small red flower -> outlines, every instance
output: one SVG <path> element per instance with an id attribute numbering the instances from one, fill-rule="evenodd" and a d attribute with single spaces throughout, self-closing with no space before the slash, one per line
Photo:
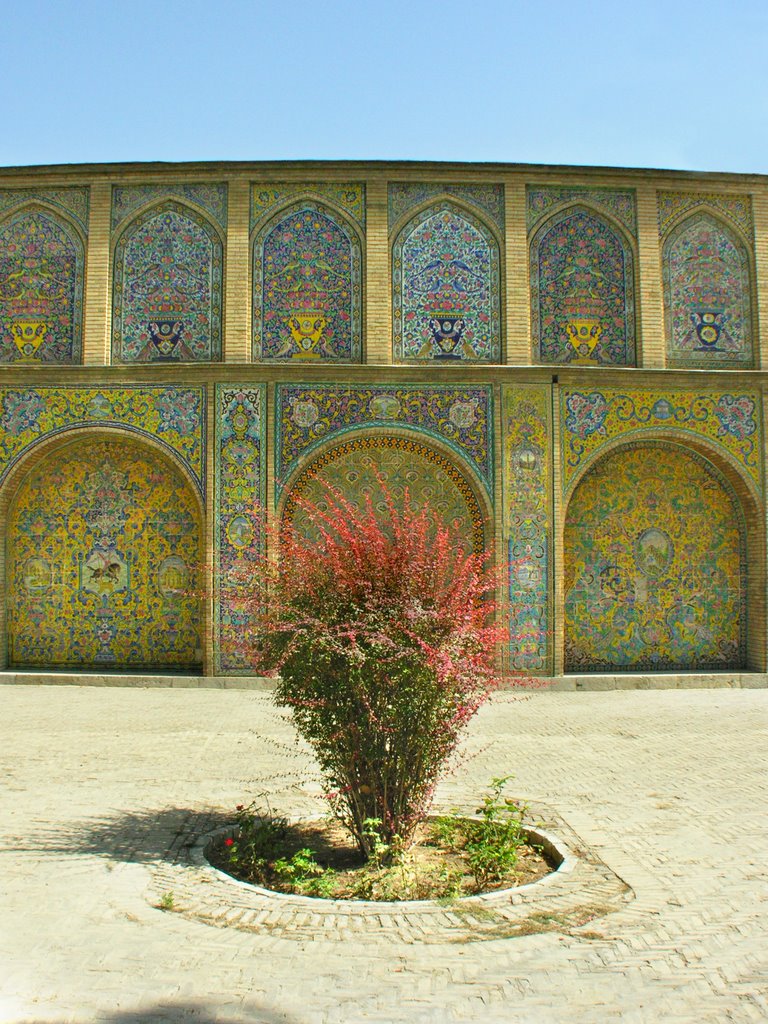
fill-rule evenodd
<path id="1" fill-rule="evenodd" d="M 235 844 L 234 843 L 234 839 L 230 837 L 229 837 L 224 840 L 224 842 L 225 846 L 230 847 Z"/>

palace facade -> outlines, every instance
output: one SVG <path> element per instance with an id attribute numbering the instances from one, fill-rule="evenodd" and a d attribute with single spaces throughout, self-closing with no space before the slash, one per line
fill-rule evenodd
<path id="1" fill-rule="evenodd" d="M 236 638 L 249 627 L 239 601 L 243 570 L 258 554 L 267 522 L 295 517 L 298 496 L 318 496 L 326 480 L 354 499 L 376 491 L 376 475 L 460 523 L 468 545 L 491 548 L 509 567 L 510 665 L 522 674 L 766 671 L 766 532 L 764 413 L 768 359 L 768 179 L 759 176 L 518 165 L 284 162 L 67 166 L 0 169 L 0 581 L 1 667 L 9 670 L 248 675 Z"/>

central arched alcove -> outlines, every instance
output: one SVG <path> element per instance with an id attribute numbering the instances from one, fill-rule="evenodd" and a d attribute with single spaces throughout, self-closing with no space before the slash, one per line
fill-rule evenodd
<path id="1" fill-rule="evenodd" d="M 478 496 L 466 473 L 446 453 L 414 437 L 372 433 L 345 440 L 329 446 L 298 472 L 288 486 L 282 508 L 282 521 L 300 525 L 304 517 L 302 500 L 323 507 L 329 485 L 357 506 L 361 506 L 369 495 L 374 505 L 386 512 L 380 480 L 396 503 L 404 502 L 407 496 L 413 506 L 430 508 L 441 522 L 455 524 L 460 536 L 465 537 L 468 550 L 482 551 L 488 539 L 485 535 L 485 514 Z"/>
<path id="2" fill-rule="evenodd" d="M 149 445 L 125 437 L 83 434 L 36 458 L 19 482 L 10 504 L 6 540 L 6 577 L 8 649 L 10 667 L 110 671 L 196 671 L 202 667 L 202 633 L 199 595 L 195 593 L 203 532 L 199 502 L 188 480 L 171 459 Z"/>

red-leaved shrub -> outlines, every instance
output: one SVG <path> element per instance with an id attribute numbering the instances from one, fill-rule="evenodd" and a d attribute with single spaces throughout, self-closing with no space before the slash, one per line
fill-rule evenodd
<path id="1" fill-rule="evenodd" d="M 499 581 L 486 556 L 469 553 L 451 525 L 439 522 L 429 510 L 397 506 L 381 482 L 386 513 L 376 510 L 370 500 L 360 509 L 332 490 L 323 506 L 303 504 L 304 533 L 288 527 L 279 538 L 279 558 L 262 564 L 263 578 L 249 599 L 256 628 L 242 640 L 256 669 L 279 674 L 276 702 L 291 709 L 298 730 L 314 749 L 333 811 L 368 856 L 375 841 L 406 848 L 419 821 L 427 814 L 437 780 L 466 725 L 498 682 L 500 649 L 507 631 L 497 620 L 495 595 Z"/>

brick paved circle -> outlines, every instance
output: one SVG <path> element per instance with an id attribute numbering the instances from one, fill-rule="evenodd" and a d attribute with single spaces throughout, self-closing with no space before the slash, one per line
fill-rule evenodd
<path id="1" fill-rule="evenodd" d="M 175 912 L 209 924 L 258 933 L 268 930 L 283 937 L 304 940 L 320 933 L 344 942 L 353 933 L 357 939 L 385 932 L 391 942 L 464 942 L 516 936 L 581 925 L 612 910 L 632 898 L 631 890 L 571 833 L 569 843 L 559 836 L 568 828 L 541 806 L 534 816 L 536 822 L 546 819 L 549 829 L 529 827 L 530 838 L 546 847 L 561 865 L 536 883 L 450 901 L 418 901 L 396 902 L 322 899 L 273 892 L 238 880 L 210 865 L 205 850 L 213 838 L 231 830 L 226 828 L 200 836 L 193 845 L 185 843 L 185 862 L 156 869 L 153 896 L 159 904 L 164 892 L 173 892 Z M 558 835 L 548 830 L 557 827 Z"/>

